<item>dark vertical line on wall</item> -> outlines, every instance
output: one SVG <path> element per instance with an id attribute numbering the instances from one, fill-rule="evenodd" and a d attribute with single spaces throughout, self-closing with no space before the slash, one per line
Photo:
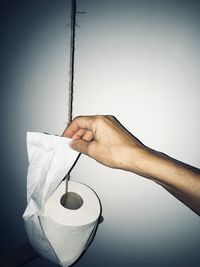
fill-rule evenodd
<path id="1" fill-rule="evenodd" d="M 73 100 L 74 74 L 74 65 L 75 47 L 75 36 L 76 18 L 76 0 L 72 0 L 71 3 L 71 28 L 70 47 L 70 59 L 69 78 L 69 103 L 68 118 L 68 122 L 69 124 L 72 120 L 73 114 Z"/>
<path id="2" fill-rule="evenodd" d="M 69 65 L 70 63 L 69 70 L 69 91 L 68 114 L 68 122 L 69 124 L 72 120 L 73 114 L 73 101 L 74 83 L 74 66 L 75 48 L 75 36 L 76 18 L 76 0 L 71 0 L 71 27 L 70 46 L 70 60 Z M 70 177 L 70 172 L 69 172 L 66 177 L 66 194 L 68 191 L 68 181 Z M 67 199 L 66 197 L 66 201 L 67 203 Z"/>

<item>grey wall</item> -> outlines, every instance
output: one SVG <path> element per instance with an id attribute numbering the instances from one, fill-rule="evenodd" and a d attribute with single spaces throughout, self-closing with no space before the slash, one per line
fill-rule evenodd
<path id="1" fill-rule="evenodd" d="M 135 135 L 148 146 L 166 153 L 182 161 L 200 167 L 200 133 L 199 114 L 200 54 L 199 50 L 200 40 L 200 4 L 196 1 L 95 1 L 79 0 L 77 9 L 88 12 L 78 16 L 79 26 L 76 37 L 75 90 L 74 95 L 74 115 L 85 114 L 113 114 Z M 67 104 L 69 33 L 69 1 L 18 1 L 2 2 L 2 34 L 1 51 L 2 55 L 1 66 L 1 122 L 2 126 L 1 137 L 1 199 L 3 214 L 1 221 L 3 237 L 1 241 L 1 250 L 7 250 L 27 242 L 21 217 L 25 206 L 25 191 L 27 162 L 25 136 L 27 130 L 61 133 L 66 124 Z M 105 221 L 100 225 L 95 240 L 85 255 L 75 266 L 134 266 L 143 267 L 150 266 L 197 267 L 200 263 L 199 249 L 200 245 L 200 228 L 199 217 L 159 186 L 139 176 L 121 171 L 109 169 L 82 155 L 72 173 L 72 179 L 87 184 L 95 190 L 101 199 Z M 55 266 L 44 260 L 39 259 L 26 266 Z"/>
<path id="2" fill-rule="evenodd" d="M 67 123 L 68 73 L 69 44 L 70 18 L 69 14 L 70 8 L 69 1 L 44 0 L 42 1 L 21 1 L 1 1 L 1 73 L 1 102 L 0 106 L 1 126 L 1 154 L 0 169 L 1 175 L 0 198 L 1 208 L 3 212 L 1 219 L 1 252 L 13 249 L 28 242 L 23 225 L 22 216 L 26 203 L 26 176 L 27 168 L 26 131 L 40 131 L 58 134 L 61 134 Z M 51 263 L 43 260 L 39 260 L 32 263 L 35 266 L 51 266 Z"/>

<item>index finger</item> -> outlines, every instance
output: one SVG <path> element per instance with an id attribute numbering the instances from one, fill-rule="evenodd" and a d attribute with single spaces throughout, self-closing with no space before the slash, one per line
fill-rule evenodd
<path id="1" fill-rule="evenodd" d="M 67 126 L 62 135 L 62 136 L 70 138 L 72 138 L 77 131 L 81 129 L 93 130 L 91 128 L 91 124 L 92 116 L 79 116 L 75 118 L 74 118 L 72 122 Z"/>

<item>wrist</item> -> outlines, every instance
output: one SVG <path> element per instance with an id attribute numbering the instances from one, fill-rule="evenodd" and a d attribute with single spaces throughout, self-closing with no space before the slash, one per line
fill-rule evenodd
<path id="1" fill-rule="evenodd" d="M 154 180 L 157 174 L 156 175 L 157 167 L 156 169 L 157 164 L 156 164 L 159 159 L 160 158 L 162 153 L 153 150 L 146 147 L 142 145 L 138 145 L 136 146 L 131 146 L 127 151 L 127 158 L 125 170 L 130 171 L 137 174 L 150 179 Z"/>
<path id="2" fill-rule="evenodd" d="M 144 146 L 136 144 L 127 144 L 120 152 L 120 159 L 117 163 L 117 168 L 124 169 L 122 170 L 128 171 L 141 175 L 143 175 L 145 171 L 145 163 L 148 159 L 148 154 L 147 150 Z"/>

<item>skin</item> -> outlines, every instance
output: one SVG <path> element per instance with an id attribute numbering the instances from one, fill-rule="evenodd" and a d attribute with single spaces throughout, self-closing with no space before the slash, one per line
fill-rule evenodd
<path id="1" fill-rule="evenodd" d="M 194 167 L 176 160 L 162 153 L 149 148 L 143 144 L 134 136 L 130 133 L 112 116 L 106 116 L 98 115 L 96 116 L 80 116 L 75 118 L 63 132 L 63 136 L 73 139 L 70 145 L 72 149 L 85 154 L 106 166 L 132 172 L 149 179 L 163 186 L 168 191 L 190 208 L 197 214 L 200 215 L 200 170 Z"/>

